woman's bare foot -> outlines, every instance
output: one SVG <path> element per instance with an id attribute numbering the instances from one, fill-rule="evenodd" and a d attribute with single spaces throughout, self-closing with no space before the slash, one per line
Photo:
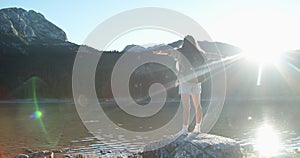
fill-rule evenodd
<path id="1" fill-rule="evenodd" d="M 199 128 L 199 130 L 195 129 L 193 130 L 193 134 L 200 134 L 201 132 Z"/>

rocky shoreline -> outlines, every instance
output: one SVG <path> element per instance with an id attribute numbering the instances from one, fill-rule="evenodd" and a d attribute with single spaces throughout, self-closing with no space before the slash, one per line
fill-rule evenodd
<path id="1" fill-rule="evenodd" d="M 29 149 L 25 149 L 25 153 L 27 154 L 19 154 L 14 157 L 17 158 L 141 158 L 143 153 L 141 152 L 136 152 L 138 153 L 128 151 L 126 150 L 113 150 L 115 151 L 109 150 L 99 150 L 99 153 L 96 154 L 94 153 L 89 154 L 75 153 L 72 154 L 68 153 L 71 149 L 66 149 L 68 148 L 64 149 L 58 149 L 39 151 L 33 151 Z"/>
<path id="2" fill-rule="evenodd" d="M 220 158 L 226 157 L 235 158 L 242 158 L 243 155 L 240 149 L 240 145 L 234 140 L 224 137 L 207 134 L 198 134 L 198 135 L 189 133 L 191 134 L 186 135 L 176 136 L 171 136 L 165 137 L 158 141 L 153 142 L 145 146 L 143 152 L 132 152 L 125 150 L 98 150 L 97 153 L 83 153 L 72 153 L 68 152 L 73 149 L 57 149 L 46 151 L 39 151 L 35 152 L 27 149 L 26 151 L 29 155 L 21 154 L 18 155 L 14 158 L 52 158 L 56 157 L 63 158 L 107 158 L 127 158 L 158 157 L 189 157 L 194 156 Z"/>
<path id="3" fill-rule="evenodd" d="M 47 150 L 43 151 L 34 151 L 29 149 L 25 149 L 25 154 L 20 154 L 15 156 L 15 158 L 82 158 L 145 158 L 168 157 L 180 158 L 183 157 L 191 157 L 214 158 L 254 158 L 261 157 L 258 152 L 254 150 L 252 145 L 245 145 L 241 146 L 238 142 L 232 139 L 220 136 L 213 135 L 204 133 L 196 135 L 196 134 L 189 133 L 188 135 L 174 136 L 170 136 L 162 138 L 161 140 L 152 142 L 144 147 L 144 151 L 134 152 L 129 151 L 125 149 L 123 150 L 119 150 L 97 149 L 97 152 L 94 151 L 89 153 L 88 151 L 82 152 L 78 150 L 68 148 Z M 300 151 L 293 151 L 291 152 L 285 151 L 281 153 L 271 157 L 274 158 L 289 158 L 300 157 Z"/>

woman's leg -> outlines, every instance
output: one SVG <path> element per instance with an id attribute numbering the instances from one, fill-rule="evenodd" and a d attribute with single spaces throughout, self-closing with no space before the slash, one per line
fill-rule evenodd
<path id="1" fill-rule="evenodd" d="M 182 130 L 178 133 L 176 134 L 179 135 L 187 135 L 188 133 L 189 118 L 190 108 L 190 95 L 188 94 L 181 94 L 181 101 L 183 108 L 183 123 Z"/>
<path id="2" fill-rule="evenodd" d="M 189 122 L 190 105 L 190 95 L 188 94 L 181 94 L 181 100 L 183 108 L 183 125 L 184 125 L 188 126 Z"/>
<path id="3" fill-rule="evenodd" d="M 201 95 L 199 94 L 195 94 L 197 93 L 193 94 L 192 93 L 193 106 L 194 104 L 196 119 L 196 125 L 194 131 L 194 132 L 199 133 L 200 131 L 200 126 L 202 119 L 202 112 L 200 100 L 202 99 L 200 99 Z"/>

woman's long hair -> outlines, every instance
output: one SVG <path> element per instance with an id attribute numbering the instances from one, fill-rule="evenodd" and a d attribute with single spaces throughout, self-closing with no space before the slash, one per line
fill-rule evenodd
<path id="1" fill-rule="evenodd" d="M 198 42 L 190 35 L 186 35 L 183 41 L 182 47 L 179 50 L 186 58 L 191 64 L 194 70 L 196 71 L 203 70 L 204 65 L 205 67 L 206 60 L 204 55 L 204 51 L 202 50 L 198 44 Z M 202 82 L 204 80 L 203 78 L 205 75 L 198 72 L 197 71 L 198 81 L 198 82 Z"/>

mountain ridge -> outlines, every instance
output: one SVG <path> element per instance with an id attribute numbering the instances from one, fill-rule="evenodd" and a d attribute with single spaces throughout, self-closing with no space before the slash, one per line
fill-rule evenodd
<path id="1" fill-rule="evenodd" d="M 1 34 L 0 44 L 6 46 L 10 46 L 14 49 L 18 49 L 21 53 L 26 53 L 26 46 L 34 44 L 39 45 L 46 44 L 50 45 L 60 43 L 67 43 L 71 44 L 73 42 L 68 42 L 67 36 L 65 32 L 60 28 L 46 19 L 44 15 L 33 10 L 26 10 L 22 8 L 8 8 L 0 9 L 0 23 L 4 25 L 0 25 L 0 36 Z M 182 44 L 182 40 L 179 40 L 166 45 L 162 44 L 154 46 L 151 48 L 143 48 L 142 46 L 131 44 L 133 45 L 128 45 L 120 52 L 125 52 L 134 46 L 136 50 L 138 46 L 139 50 L 137 51 L 149 51 L 163 49 L 167 46 L 177 47 Z M 218 42 L 210 42 L 200 41 L 199 43 L 206 51 L 206 49 L 210 52 L 218 52 L 212 49 L 214 44 L 228 49 L 230 46 L 235 54 L 239 52 L 239 48 L 234 47 L 234 46 Z M 5 39 L 9 39 L 8 42 L 10 43 L 5 43 Z M 225 54 L 233 54 L 227 52 Z M 79 45 L 77 44 L 73 43 L 73 45 Z"/>

